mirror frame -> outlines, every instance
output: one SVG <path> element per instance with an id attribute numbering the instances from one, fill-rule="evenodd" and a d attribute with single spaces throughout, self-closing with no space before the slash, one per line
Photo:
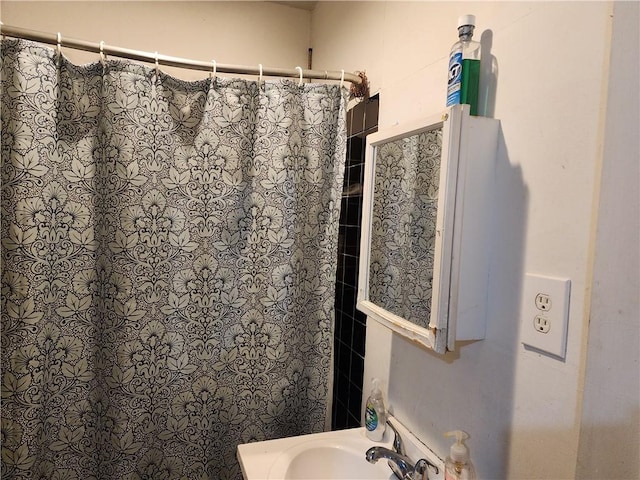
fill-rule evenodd
<path id="1" fill-rule="evenodd" d="M 456 328 L 449 328 L 450 292 L 452 265 L 452 254 L 454 250 L 454 214 L 455 210 L 462 109 L 453 107 L 437 114 L 416 121 L 382 130 L 367 136 L 363 196 L 362 227 L 357 304 L 357 308 L 374 320 L 407 338 L 439 353 L 446 353 L 448 337 Z M 378 148 L 383 144 L 442 127 L 442 143 L 436 229 L 431 308 L 428 328 L 417 325 L 371 302 L 369 296 L 369 274 L 371 251 L 371 227 L 375 179 L 375 165 Z"/>

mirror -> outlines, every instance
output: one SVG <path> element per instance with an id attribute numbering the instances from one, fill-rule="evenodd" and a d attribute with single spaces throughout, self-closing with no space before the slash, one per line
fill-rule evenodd
<path id="1" fill-rule="evenodd" d="M 371 229 L 369 272 L 369 300 L 394 314 L 427 329 L 430 317 L 434 263 L 436 223 L 442 136 L 442 127 L 381 144 L 376 150 Z"/>
<path id="2" fill-rule="evenodd" d="M 386 131 L 380 131 L 367 137 L 364 192 L 363 221 L 358 299 L 358 308 L 372 318 L 424 345 L 443 353 L 446 348 L 453 223 L 457 166 L 451 151 L 449 113 L 445 113 L 407 126 L 398 126 Z"/>

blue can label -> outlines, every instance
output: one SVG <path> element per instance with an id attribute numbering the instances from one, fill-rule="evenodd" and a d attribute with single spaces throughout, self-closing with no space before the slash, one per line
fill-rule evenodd
<path id="1" fill-rule="evenodd" d="M 455 52 L 450 55 L 448 75 L 447 98 L 446 106 L 460 104 L 461 100 L 462 61 L 462 52 Z"/>
<path id="2" fill-rule="evenodd" d="M 368 431 L 373 431 L 377 428 L 378 424 L 378 416 L 376 411 L 372 404 L 368 402 L 366 406 L 365 413 L 365 425 Z"/>

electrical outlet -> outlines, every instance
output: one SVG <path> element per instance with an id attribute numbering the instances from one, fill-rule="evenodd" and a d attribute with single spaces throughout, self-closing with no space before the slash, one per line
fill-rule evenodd
<path id="1" fill-rule="evenodd" d="M 547 318 L 543 315 L 537 315 L 534 319 L 534 327 L 537 332 L 543 333 L 547 333 L 549 332 L 551 327 L 551 323 L 548 318 Z"/>
<path id="2" fill-rule="evenodd" d="M 535 302 L 536 308 L 542 311 L 547 311 L 551 309 L 551 299 L 549 295 L 545 293 L 538 293 L 535 298 Z"/>
<path id="3" fill-rule="evenodd" d="M 565 358 L 569 310 L 570 288 L 570 279 L 527 274 L 523 286 L 521 304 L 521 341 L 526 347 L 551 354 L 556 357 Z"/>

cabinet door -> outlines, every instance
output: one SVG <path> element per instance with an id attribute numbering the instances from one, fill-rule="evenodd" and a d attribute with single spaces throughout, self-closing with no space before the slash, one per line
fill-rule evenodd
<path id="1" fill-rule="evenodd" d="M 372 134 L 367 138 L 361 252 L 358 298 L 358 308 L 372 318 L 397 332 L 441 353 L 446 351 L 449 312 L 453 237 L 461 119 L 465 109 L 455 107 L 444 112 L 415 123 Z"/>

